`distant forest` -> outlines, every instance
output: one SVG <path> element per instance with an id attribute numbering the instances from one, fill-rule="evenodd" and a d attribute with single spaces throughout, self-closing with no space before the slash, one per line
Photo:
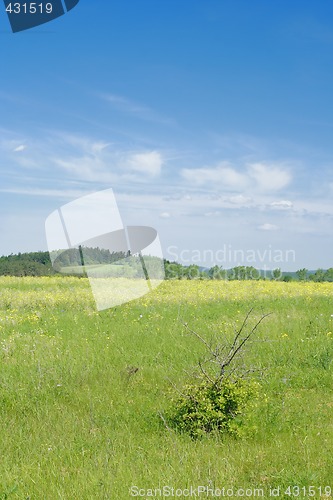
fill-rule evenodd
<path id="1" fill-rule="evenodd" d="M 134 278 L 142 275 L 142 268 L 139 257 L 130 256 L 130 252 L 112 252 L 104 249 L 83 247 L 85 248 L 60 251 L 52 255 L 53 265 L 52 264 L 49 252 L 36 252 L 12 254 L 0 257 L 0 275 L 17 276 L 48 276 L 61 275 L 86 276 L 85 269 L 90 266 L 108 265 L 119 266 L 119 275 Z M 185 266 L 174 262 L 163 259 L 166 279 L 209 279 L 232 280 L 256 280 L 261 279 L 285 281 L 300 281 L 333 282 L 333 268 L 310 271 L 304 268 L 298 270 L 294 272 L 284 272 L 279 268 L 272 270 L 259 270 L 251 266 L 237 266 L 230 269 L 225 269 L 216 265 L 209 269 L 194 265 Z M 160 264 L 160 259 L 150 257 L 154 260 Z"/>

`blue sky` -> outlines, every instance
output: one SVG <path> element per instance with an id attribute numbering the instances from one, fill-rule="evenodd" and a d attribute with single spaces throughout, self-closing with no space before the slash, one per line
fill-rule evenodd
<path id="1" fill-rule="evenodd" d="M 327 1 L 207 0 L 131 0 L 127 1 L 82 0 L 74 10 L 50 23 L 25 32 L 12 34 L 4 8 L 0 8 L 1 70 L 0 91 L 0 254 L 47 249 L 44 226 L 45 219 L 53 210 L 85 194 L 113 187 L 125 225 L 152 225 L 158 230 L 165 256 L 186 262 L 193 259 L 211 267 L 215 262 L 226 268 L 239 264 L 290 270 L 333 266 L 333 148 L 333 4 Z"/>

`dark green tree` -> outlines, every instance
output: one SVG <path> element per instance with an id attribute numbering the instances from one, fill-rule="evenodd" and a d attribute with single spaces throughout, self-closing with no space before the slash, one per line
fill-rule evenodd
<path id="1" fill-rule="evenodd" d="M 297 277 L 299 281 L 306 281 L 307 279 L 308 274 L 308 270 L 305 268 L 303 268 L 296 271 L 296 273 Z"/>

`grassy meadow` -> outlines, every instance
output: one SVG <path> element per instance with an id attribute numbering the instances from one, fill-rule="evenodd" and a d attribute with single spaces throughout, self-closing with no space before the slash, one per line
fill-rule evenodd
<path id="1" fill-rule="evenodd" d="M 87 279 L 66 277 L 22 278 L 0 277 L 0 499 L 131 499 L 131 486 L 141 488 L 140 498 L 152 498 L 149 490 L 166 486 L 182 489 L 202 487 L 235 489 L 248 489 L 246 496 L 260 496 L 259 488 L 268 499 L 270 488 L 279 488 L 279 498 L 293 498 L 285 490 L 290 486 L 300 486 L 300 498 L 330 498 L 328 486 L 333 487 L 333 283 L 252 281 L 167 281 L 151 293 L 133 302 L 97 313 Z M 263 375 L 254 374 L 260 383 L 259 398 L 248 419 L 243 437 L 237 439 L 227 435 L 211 435 L 195 441 L 170 429 L 163 420 L 164 413 L 170 406 L 171 398 L 192 376 L 193 369 L 205 352 L 204 345 L 184 327 L 184 322 L 206 339 L 217 336 L 222 341 L 229 341 L 251 307 L 255 309 L 250 320 L 252 324 L 264 314 L 273 313 L 262 322 L 244 355 L 248 366 L 258 368 Z"/>

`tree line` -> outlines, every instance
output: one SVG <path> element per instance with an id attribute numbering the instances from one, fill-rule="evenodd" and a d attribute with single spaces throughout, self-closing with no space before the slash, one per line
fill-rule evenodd
<path id="1" fill-rule="evenodd" d="M 52 253 L 52 262 L 49 252 L 45 251 L 13 254 L 0 257 L 0 275 L 17 276 L 48 276 L 65 274 L 69 275 L 86 276 L 85 269 L 89 266 L 107 265 L 118 266 L 120 276 L 137 277 L 142 276 L 142 266 L 139 256 L 133 256 L 128 252 L 111 252 L 106 249 L 81 247 Z M 216 265 L 208 269 L 193 264 L 189 266 L 163 259 L 163 263 L 166 279 L 198 279 L 235 280 L 255 280 L 298 281 L 333 282 L 333 268 L 310 271 L 304 267 L 292 273 L 287 273 L 278 268 L 271 270 L 259 270 L 252 266 L 236 266 L 229 269 Z M 161 267 L 161 260 L 155 257 L 150 257 L 150 269 Z"/>

